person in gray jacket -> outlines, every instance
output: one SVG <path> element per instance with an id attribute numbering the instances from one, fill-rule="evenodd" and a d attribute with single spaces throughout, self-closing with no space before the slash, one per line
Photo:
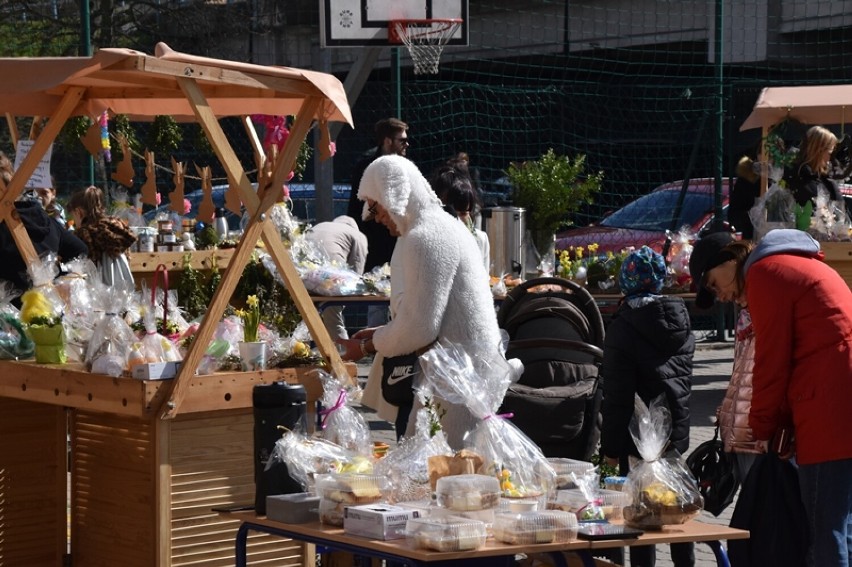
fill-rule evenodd
<path id="1" fill-rule="evenodd" d="M 346 215 L 341 215 L 330 221 L 318 223 L 305 233 L 305 238 L 319 246 L 325 251 L 331 261 L 340 266 L 346 266 L 359 274 L 363 274 L 368 248 L 367 237 L 359 230 L 355 219 Z M 332 339 L 349 339 L 343 316 L 343 306 L 331 306 L 322 310 L 322 318 L 328 332 Z"/>

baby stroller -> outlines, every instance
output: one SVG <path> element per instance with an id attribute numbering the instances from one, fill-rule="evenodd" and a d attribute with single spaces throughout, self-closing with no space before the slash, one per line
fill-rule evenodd
<path id="1" fill-rule="evenodd" d="M 591 294 L 583 287 L 571 281 L 559 278 L 543 277 L 524 282 L 509 293 L 499 309 L 498 324 L 510 335 L 506 358 L 519 358 L 524 363 L 524 372 L 519 381 L 509 387 L 500 410 L 501 413 L 513 412 L 512 422 L 543 450 L 544 456 L 570 458 L 588 461 L 596 451 L 600 436 L 599 415 L 601 396 L 599 385 L 599 369 L 603 356 L 604 325 L 600 312 Z"/>

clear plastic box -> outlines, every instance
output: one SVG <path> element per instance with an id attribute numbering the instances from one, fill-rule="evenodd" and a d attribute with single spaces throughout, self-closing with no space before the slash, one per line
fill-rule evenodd
<path id="1" fill-rule="evenodd" d="M 600 502 L 590 504 L 585 495 L 578 489 L 558 490 L 555 498 L 548 501 L 547 508 L 553 510 L 560 510 L 575 513 L 580 521 L 599 520 L 619 520 L 623 518 L 622 509 L 630 503 L 630 495 L 624 492 L 603 489 L 598 492 Z"/>
<path id="2" fill-rule="evenodd" d="M 556 473 L 556 489 L 571 489 L 577 487 L 572 474 L 575 473 L 579 476 L 596 467 L 593 463 L 567 458 L 547 458 L 548 462 L 553 468 Z"/>
<path id="3" fill-rule="evenodd" d="M 333 526 L 343 527 L 344 523 L 344 511 L 347 504 L 326 499 L 320 498 L 318 511 L 319 515 L 319 519 L 321 523 Z"/>
<path id="4" fill-rule="evenodd" d="M 578 527 L 578 522 L 575 514 L 565 511 L 552 510 L 548 511 L 536 511 L 517 513 L 500 512 L 496 514 L 493 529 L 493 536 L 496 540 L 510 544 L 520 545 L 567 542 L 576 539 Z"/>
<path id="5" fill-rule="evenodd" d="M 318 476 L 316 482 L 316 493 L 321 499 L 348 504 L 368 504 L 384 500 L 389 487 L 389 482 L 387 477 L 380 475 L 348 473 L 338 473 Z"/>
<path id="6" fill-rule="evenodd" d="M 487 535 L 485 522 L 451 517 L 444 518 L 425 518 L 408 520 L 406 528 L 406 536 L 416 547 L 444 552 L 472 551 L 480 548 L 485 544 Z"/>
<path id="7" fill-rule="evenodd" d="M 513 499 L 504 497 L 499 501 L 498 510 L 501 512 L 511 512 L 516 513 L 534 511 L 544 507 L 540 499 Z"/>
<path id="8" fill-rule="evenodd" d="M 604 478 L 604 484 L 606 489 L 616 491 L 622 491 L 624 487 L 627 477 L 625 476 L 612 476 Z"/>
<path id="9" fill-rule="evenodd" d="M 437 480 L 436 487 L 436 501 L 438 506 L 458 511 L 472 511 L 496 508 L 500 500 L 500 489 L 499 482 L 496 477 L 485 475 L 468 474 L 442 477 Z"/>

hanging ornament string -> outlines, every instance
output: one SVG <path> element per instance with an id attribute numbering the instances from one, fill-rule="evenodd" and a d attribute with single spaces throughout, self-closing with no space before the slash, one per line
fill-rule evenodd
<path id="1" fill-rule="evenodd" d="M 106 162 L 111 162 L 111 152 L 109 126 L 109 122 L 108 111 L 104 111 L 99 118 L 98 122 L 100 127 L 102 153 Z"/>

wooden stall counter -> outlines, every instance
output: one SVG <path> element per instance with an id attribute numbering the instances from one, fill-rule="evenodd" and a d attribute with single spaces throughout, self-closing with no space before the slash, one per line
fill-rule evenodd
<path id="1" fill-rule="evenodd" d="M 242 505 L 255 501 L 252 392 L 254 385 L 279 381 L 304 384 L 309 404 L 321 396 L 322 388 L 314 367 L 272 369 L 258 372 L 222 372 L 190 378 L 181 414 L 173 419 L 160 419 L 156 412 L 168 391 L 167 382 L 91 374 L 78 365 L 45 365 L 32 362 L 0 361 L 0 452 L 3 456 L 0 478 L 3 512 L 16 521 L 5 523 L 1 565 L 62 566 L 67 550 L 68 473 L 71 477 L 71 546 L 74 565 L 120 565 L 127 567 L 202 565 L 209 567 L 233 565 L 233 535 L 236 524 L 219 518 L 210 508 Z M 300 543 L 265 536 L 252 544 L 258 556 L 290 557 L 277 565 L 303 566 L 304 548 Z M 355 364 L 346 367 L 354 376 Z M 71 459 L 66 450 L 70 439 Z"/>
<path id="2" fill-rule="evenodd" d="M 142 380 L 129 377 L 112 377 L 89 372 L 80 364 L 51 365 L 25 361 L 1 361 L 0 366 L 0 397 L 86 410 L 141 417 L 152 417 L 163 402 L 166 380 Z M 258 372 L 218 372 L 208 375 L 194 375 L 189 382 L 190 391 L 182 407 L 182 413 L 193 413 L 252 408 L 252 391 L 255 385 L 282 381 L 293 384 L 302 384 L 305 388 L 309 405 L 322 397 L 322 386 L 315 366 L 266 369 Z M 356 364 L 347 364 L 350 376 L 356 376 Z"/>

